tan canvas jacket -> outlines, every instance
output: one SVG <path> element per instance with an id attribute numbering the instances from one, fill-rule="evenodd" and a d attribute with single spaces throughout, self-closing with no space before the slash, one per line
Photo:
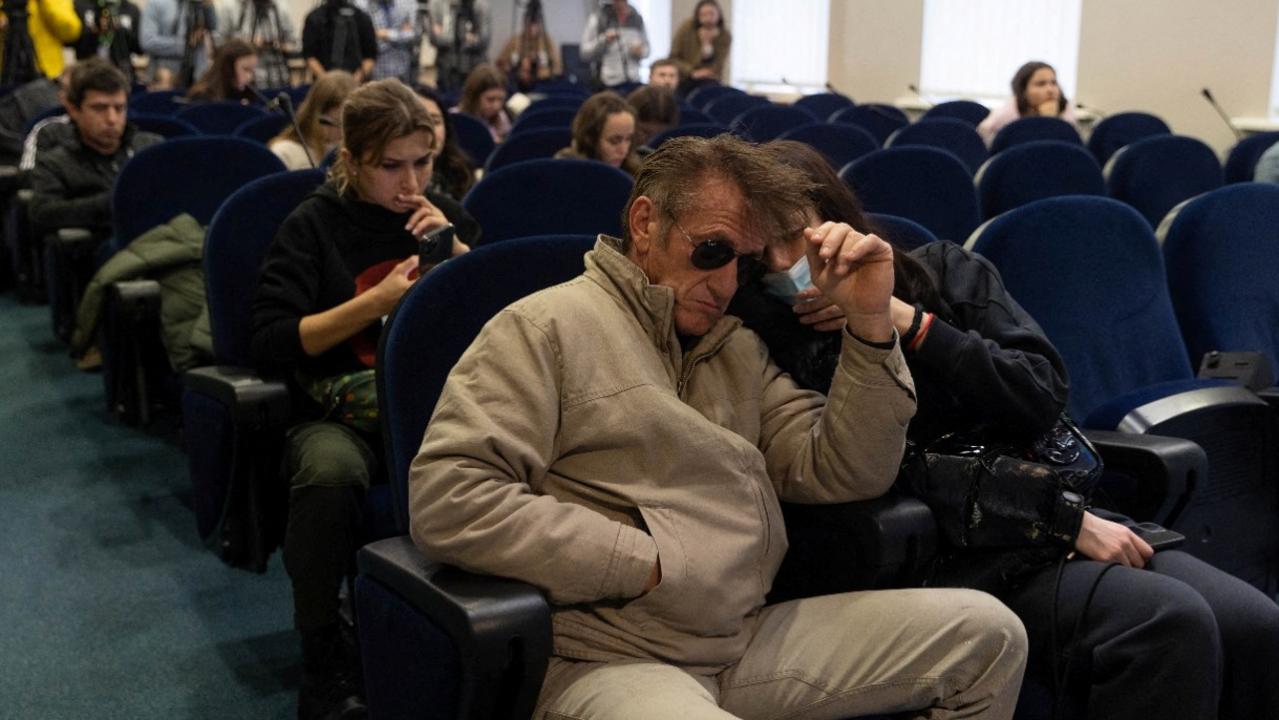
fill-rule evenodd
<path id="1" fill-rule="evenodd" d="M 584 275 L 516 302 L 489 322 L 452 371 L 409 474 L 411 536 L 427 557 L 475 571 L 516 578 L 545 589 L 554 608 L 555 653 L 583 660 L 654 659 L 712 673 L 740 659 L 787 545 L 778 501 L 835 502 L 877 497 L 893 483 L 903 449 L 906 426 L 915 409 L 913 384 L 899 349 L 878 350 L 847 336 L 829 399 L 799 388 L 771 362 L 763 343 L 734 317 L 723 318 L 685 353 L 673 327 L 673 292 L 648 283 L 640 269 L 615 249 L 615 241 L 603 236 L 586 258 Z M 659 556 L 663 579 L 650 593 L 641 593 Z"/>

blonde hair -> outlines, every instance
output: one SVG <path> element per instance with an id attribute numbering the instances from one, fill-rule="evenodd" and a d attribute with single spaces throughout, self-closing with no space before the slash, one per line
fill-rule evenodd
<path id="1" fill-rule="evenodd" d="M 398 79 L 384 79 L 365 84 L 349 94 L 342 108 L 343 141 L 342 148 L 345 152 L 338 153 L 329 174 L 339 193 L 344 193 L 355 184 L 356 170 L 359 165 L 380 163 L 387 146 L 391 142 L 418 132 L 425 132 L 434 145 L 434 126 L 427 112 L 414 93 Z"/>
<path id="2" fill-rule="evenodd" d="M 297 127 L 301 132 L 300 138 L 292 123 L 268 143 L 268 146 L 279 140 L 290 140 L 306 145 L 312 156 L 318 162 L 325 152 L 321 117 L 341 107 L 347 97 L 357 86 L 355 79 L 348 71 L 334 70 L 325 73 L 318 78 L 297 110 Z"/>

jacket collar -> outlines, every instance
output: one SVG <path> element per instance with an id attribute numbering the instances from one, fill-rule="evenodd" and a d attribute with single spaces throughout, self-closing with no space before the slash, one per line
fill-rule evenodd
<path id="1" fill-rule="evenodd" d="M 594 247 L 585 257 L 585 276 L 598 284 L 623 305 L 636 319 L 657 348 L 661 351 L 676 358 L 684 355 L 674 325 L 674 294 L 671 288 L 650 283 L 644 272 L 628 257 L 621 252 L 621 240 L 601 233 Z M 696 361 L 717 351 L 741 323 L 736 317 L 725 315 L 719 319 L 709 332 L 694 343 L 688 354 L 688 360 Z"/>

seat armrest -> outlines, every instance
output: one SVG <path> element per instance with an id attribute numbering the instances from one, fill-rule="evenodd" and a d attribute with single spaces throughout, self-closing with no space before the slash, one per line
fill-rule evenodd
<path id="1" fill-rule="evenodd" d="M 57 242 L 65 246 L 86 244 L 97 240 L 99 236 L 88 228 L 74 227 L 61 228 L 56 231 L 56 238 Z"/>
<path id="2" fill-rule="evenodd" d="M 938 541 L 936 522 L 929 508 L 921 500 L 893 492 L 874 500 L 828 505 L 807 505 L 783 503 L 783 510 L 790 543 L 788 553 L 775 581 L 769 601 L 776 602 L 802 597 L 850 591 L 914 586 L 924 580 L 936 554 Z"/>
<path id="3" fill-rule="evenodd" d="M 357 554 L 358 572 L 392 590 L 446 632 L 455 644 L 464 677 L 463 689 L 473 696 L 462 700 L 461 712 L 464 717 L 488 717 L 478 709 L 495 703 L 510 704 L 512 699 L 485 697 L 484 680 L 517 674 L 524 679 L 514 703 L 527 716 L 535 705 L 552 647 L 550 608 L 542 593 L 531 585 L 513 580 L 473 574 L 426 560 L 407 535 L 366 544 Z"/>
<path id="4" fill-rule="evenodd" d="M 21 188 L 17 190 L 16 197 L 18 201 L 25 204 L 29 204 L 34 195 L 34 191 L 29 188 Z"/>
<path id="5" fill-rule="evenodd" d="M 211 398 L 226 408 L 236 424 L 261 430 L 282 430 L 289 424 L 291 408 L 288 388 L 282 381 L 266 381 L 249 369 L 231 366 L 207 366 L 188 370 L 184 375 L 184 385 L 192 391 Z"/>
<path id="6" fill-rule="evenodd" d="M 112 284 L 115 296 L 120 300 L 132 305 L 140 304 L 153 299 L 158 302 L 160 294 L 160 285 L 156 280 L 143 279 L 139 280 L 118 281 Z"/>
<path id="7" fill-rule="evenodd" d="M 1107 470 L 1099 489 L 1114 503 L 1112 508 L 1138 520 L 1153 520 L 1167 527 L 1171 527 L 1189 502 L 1200 479 L 1207 476 L 1208 466 L 1206 454 L 1199 445 L 1190 440 L 1162 436 L 1089 429 L 1083 432 L 1100 453 Z"/>
<path id="8" fill-rule="evenodd" d="M 1279 411 L 1279 386 L 1274 386 L 1257 391 L 1257 395 L 1268 403 L 1273 410 Z"/>

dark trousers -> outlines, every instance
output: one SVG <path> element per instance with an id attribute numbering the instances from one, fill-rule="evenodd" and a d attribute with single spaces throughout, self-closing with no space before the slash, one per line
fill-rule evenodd
<path id="1" fill-rule="evenodd" d="M 1249 584 L 1179 551 L 1159 552 L 1145 570 L 1115 567 L 1103 572 L 1105 564 L 1084 560 L 1067 562 L 1057 590 L 1057 566 L 1037 572 L 1026 584 L 1000 598 L 1024 621 L 1030 641 L 1027 676 L 1052 689 L 1055 655 L 1059 674 L 1069 660 L 1068 696 L 1086 699 L 1087 706 L 1062 715 L 1093 720 L 1138 718 L 1228 720 L 1279 716 L 1279 606 Z M 1053 633 L 1054 595 L 1057 603 L 1055 647 Z"/>
<path id="2" fill-rule="evenodd" d="M 283 560 L 292 584 L 296 628 L 304 634 L 334 625 L 339 619 L 339 589 L 352 568 L 355 551 L 359 542 L 364 491 L 378 467 L 377 456 L 367 441 L 355 431 L 338 423 L 316 422 L 300 425 L 290 430 L 287 437 L 285 466 L 290 482 L 289 517 L 283 548 Z"/>

